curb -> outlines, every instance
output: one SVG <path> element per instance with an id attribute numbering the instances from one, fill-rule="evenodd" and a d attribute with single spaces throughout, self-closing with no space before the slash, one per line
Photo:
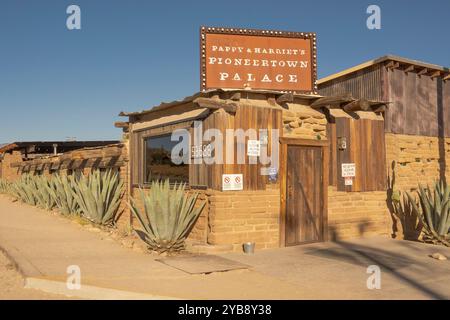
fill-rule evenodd
<path id="1" fill-rule="evenodd" d="M 25 278 L 25 288 L 41 290 L 48 293 L 64 295 L 70 297 L 76 297 L 84 299 L 97 300 L 178 300 L 178 298 L 140 293 L 106 288 L 87 285 L 81 285 L 81 288 L 77 290 L 68 289 L 65 282 L 55 281 L 29 277 L 30 278 Z"/>

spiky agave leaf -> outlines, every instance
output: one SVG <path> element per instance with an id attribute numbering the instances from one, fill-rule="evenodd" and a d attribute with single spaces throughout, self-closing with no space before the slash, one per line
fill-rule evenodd
<path id="1" fill-rule="evenodd" d="M 98 170 L 96 170 L 87 175 L 83 175 L 79 177 L 74 185 L 74 190 L 73 195 L 78 205 L 83 216 L 97 224 L 104 225 L 112 225 L 115 221 L 115 215 L 120 204 L 122 193 L 123 182 L 120 180 L 118 172 L 112 172 L 108 169 L 104 174 Z"/>
<path id="2" fill-rule="evenodd" d="M 441 181 L 439 182 L 435 182 L 433 191 L 431 191 L 429 187 L 426 189 L 419 185 L 419 189 L 417 192 L 420 208 L 417 205 L 414 197 L 407 193 L 407 195 L 410 201 L 412 208 L 419 218 L 423 226 L 424 240 L 436 243 L 440 243 L 450 247 L 449 237 L 450 225 L 450 188 Z"/>
<path id="3" fill-rule="evenodd" d="M 76 181 L 74 175 L 61 175 L 57 174 L 52 177 L 51 183 L 52 183 L 51 193 L 58 208 L 63 215 L 79 215 L 79 207 L 77 202 L 74 196 L 74 190 Z"/>
<path id="4" fill-rule="evenodd" d="M 142 189 L 138 189 L 142 207 L 139 207 L 135 199 L 131 198 L 129 205 L 133 214 L 137 219 L 145 236 L 144 241 L 148 244 L 151 249 L 159 252 L 172 251 L 177 251 L 184 248 L 186 238 L 199 216 L 206 203 L 202 202 L 199 207 L 194 208 L 198 198 L 198 193 L 190 195 L 186 193 L 185 184 L 178 184 L 170 185 L 169 180 L 162 182 L 153 182 L 147 194 Z"/>

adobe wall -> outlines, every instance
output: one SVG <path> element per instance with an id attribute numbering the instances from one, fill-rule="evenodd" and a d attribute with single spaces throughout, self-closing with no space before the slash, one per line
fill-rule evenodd
<path id="1" fill-rule="evenodd" d="M 18 151 L 14 151 L 10 154 L 11 153 L 5 153 L 3 159 L 0 163 L 1 167 L 1 179 L 3 179 L 9 181 L 14 181 L 16 180 L 20 177 L 20 173 L 17 167 L 15 168 L 11 167 L 11 164 L 14 163 L 18 162 L 22 162 L 22 154 Z"/>
<path id="2" fill-rule="evenodd" d="M 111 163 L 111 167 L 116 167 L 119 171 L 120 177 L 124 184 L 123 191 L 123 196 L 118 211 L 118 225 L 126 227 L 130 225 L 130 211 L 128 206 L 129 194 L 129 174 L 128 149 L 128 142 L 122 144 L 74 150 L 57 156 L 50 156 L 45 158 L 26 161 L 22 161 L 22 154 L 18 151 L 13 151 L 12 154 L 6 153 L 1 163 L 2 169 L 2 179 L 9 181 L 14 181 L 22 175 L 26 173 L 33 174 L 41 174 L 45 176 L 50 176 L 55 173 L 64 175 L 74 171 L 81 172 L 88 175 L 94 168 L 108 168 L 110 162 L 114 158 L 122 159 L 120 165 L 116 166 Z M 22 162 L 22 165 L 29 165 L 29 169 L 24 169 L 28 166 L 16 167 L 11 167 L 11 163 Z M 69 167 L 74 164 L 75 167 Z"/>
<path id="3" fill-rule="evenodd" d="M 255 242 L 257 249 L 275 248 L 279 246 L 280 193 L 278 189 L 269 190 L 251 191 L 232 191 L 228 192 L 212 191 L 208 199 L 209 201 L 209 217 L 207 243 L 212 245 L 233 244 L 233 251 L 242 251 L 242 243 L 247 242 Z"/>
<path id="4" fill-rule="evenodd" d="M 389 235 L 391 223 L 389 212 L 386 203 L 386 191 L 354 192 L 337 191 L 335 187 L 330 186 L 328 189 L 328 239 L 332 241 L 375 235 Z"/>
<path id="5" fill-rule="evenodd" d="M 391 199 L 390 194 L 398 194 L 400 191 L 400 198 L 402 201 L 406 191 L 415 196 L 419 183 L 424 186 L 428 185 L 432 186 L 436 180 L 440 179 L 441 172 L 448 182 L 450 179 L 450 138 L 443 138 L 414 135 L 409 135 L 386 133 L 386 157 L 389 181 L 388 190 L 388 208 L 392 216 L 391 231 L 394 237 L 410 239 L 417 239 L 420 234 L 420 229 L 414 227 L 414 220 L 416 219 L 413 215 L 395 212 Z"/>
<path id="6" fill-rule="evenodd" d="M 433 183 L 440 175 L 440 168 L 445 169 L 446 178 L 450 179 L 450 138 L 442 139 L 435 137 L 386 133 L 386 160 L 390 178 L 393 174 L 392 166 L 395 161 L 394 171 L 395 175 L 395 182 L 394 189 L 402 191 L 410 191 L 416 189 L 419 183 L 424 185 Z M 442 153 L 445 158 L 445 162 L 440 163 L 440 156 Z"/>

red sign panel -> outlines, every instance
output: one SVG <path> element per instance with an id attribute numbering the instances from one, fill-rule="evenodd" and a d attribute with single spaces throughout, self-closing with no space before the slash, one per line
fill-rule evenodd
<path id="1" fill-rule="evenodd" d="M 227 89 L 259 89 L 311 93 L 316 93 L 316 37 L 314 33 L 306 33 L 256 30 L 252 29 L 234 29 L 201 27 L 201 90 L 220 88 Z"/>

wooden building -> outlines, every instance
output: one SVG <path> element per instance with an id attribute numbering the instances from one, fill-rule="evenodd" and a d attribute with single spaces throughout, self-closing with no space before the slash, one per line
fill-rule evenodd
<path id="1" fill-rule="evenodd" d="M 235 90 L 213 89 L 139 112 L 120 113 L 129 119 L 116 125 L 126 131 L 129 138 L 130 164 L 130 191 L 136 196 L 136 188 L 146 188 L 153 179 L 169 178 L 174 182 L 186 182 L 191 190 L 199 192 L 207 204 L 190 236 L 190 240 L 199 246 L 241 250 L 242 242 L 253 241 L 260 248 L 271 248 L 369 234 L 388 234 L 388 217 L 385 208 L 386 191 L 384 177 L 386 161 L 378 161 L 384 154 L 384 102 L 343 96 L 326 97 L 310 94 L 299 94 L 262 90 Z M 227 131 L 255 129 L 257 137 L 246 136 L 244 140 L 232 139 L 232 148 L 225 148 L 223 152 L 203 154 L 203 162 L 195 163 L 194 151 L 207 145 L 219 137 L 227 137 Z M 176 165 L 170 162 L 169 154 L 175 142 L 169 142 L 172 132 L 183 128 L 189 138 L 188 164 Z M 263 164 L 248 153 L 251 139 L 260 141 L 261 155 L 267 153 L 271 158 L 276 154 L 280 162 Z M 195 129 L 200 123 L 203 131 L 210 128 L 217 129 L 215 138 L 202 136 L 195 141 Z M 236 175 L 242 179 L 241 190 L 228 190 L 224 185 Z M 356 167 L 356 176 L 344 179 L 341 174 L 342 163 Z M 237 163 L 238 150 L 244 151 L 245 163 Z M 337 139 L 347 134 L 347 146 L 338 145 Z"/>
<path id="2" fill-rule="evenodd" d="M 392 192 L 415 190 L 419 184 L 431 184 L 435 180 L 440 178 L 448 180 L 450 176 L 448 168 L 450 157 L 450 70 L 444 67 L 394 56 L 385 56 L 380 58 L 364 63 L 324 78 L 318 81 L 319 93 L 323 95 L 348 95 L 360 99 L 375 99 L 387 102 L 388 107 L 384 113 L 385 149 L 387 191 L 387 208 L 391 214 L 391 232 L 393 236 L 413 234 L 417 235 L 417 231 L 409 229 L 393 212 L 389 204 Z M 376 155 L 372 161 L 383 161 L 384 157 Z"/>

